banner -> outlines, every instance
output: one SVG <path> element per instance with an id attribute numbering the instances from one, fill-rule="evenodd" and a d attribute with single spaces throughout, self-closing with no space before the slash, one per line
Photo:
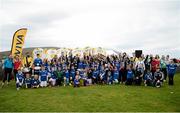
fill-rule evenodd
<path id="1" fill-rule="evenodd" d="M 57 56 L 57 50 L 53 48 L 49 49 L 48 49 L 46 53 L 47 55 L 47 59 L 50 60 L 54 58 L 55 56 L 56 54 Z"/>
<path id="2" fill-rule="evenodd" d="M 12 42 L 11 52 L 12 56 L 16 56 L 16 55 L 20 57 L 21 57 L 24 43 L 25 38 L 27 30 L 26 28 L 22 28 L 22 29 L 17 30 L 14 34 Z"/>
<path id="3" fill-rule="evenodd" d="M 39 48 L 35 48 L 37 49 L 34 49 L 32 53 L 33 59 L 36 59 L 37 58 L 37 54 L 39 54 L 41 59 L 42 59 L 46 58 L 46 54 L 44 50 L 45 49 Z"/>

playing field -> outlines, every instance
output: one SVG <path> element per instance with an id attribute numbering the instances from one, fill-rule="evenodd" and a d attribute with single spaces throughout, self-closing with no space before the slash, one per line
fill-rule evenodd
<path id="1" fill-rule="evenodd" d="M 3 87 L 0 91 L 0 111 L 58 111 L 78 111 L 76 112 L 85 111 L 110 111 L 108 112 L 117 111 L 147 111 L 173 111 L 175 112 L 180 111 L 180 74 L 176 74 L 175 79 L 175 86 L 168 86 L 166 82 L 162 88 L 160 88 L 137 86 L 113 85 L 109 86 L 106 85 L 104 86 L 99 85 L 95 86 L 75 88 L 71 87 L 57 87 L 51 88 L 29 89 L 21 89 L 20 91 L 16 91 L 15 84 L 12 83 L 8 86 Z"/>

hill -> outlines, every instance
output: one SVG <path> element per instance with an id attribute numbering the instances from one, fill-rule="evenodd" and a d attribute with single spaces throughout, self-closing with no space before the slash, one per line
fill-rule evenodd
<path id="1" fill-rule="evenodd" d="M 24 48 L 23 51 L 23 55 L 24 55 L 28 52 L 30 54 L 32 54 L 32 51 L 36 48 L 44 48 L 42 49 L 47 48 L 48 49 L 52 48 L 59 49 L 58 47 L 33 47 L 31 48 Z M 2 51 L 4 52 L 0 52 L 0 59 L 1 61 L 3 56 L 8 56 L 10 53 L 10 51 Z"/>

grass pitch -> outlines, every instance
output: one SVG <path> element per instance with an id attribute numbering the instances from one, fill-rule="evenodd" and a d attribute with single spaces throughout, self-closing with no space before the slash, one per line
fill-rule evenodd
<path id="1" fill-rule="evenodd" d="M 163 87 L 159 88 L 140 86 L 136 86 L 114 85 L 102 85 L 104 86 L 99 85 L 86 87 L 75 88 L 71 87 L 56 87 L 50 88 L 28 89 L 21 89 L 18 91 L 16 91 L 15 84 L 14 82 L 11 82 L 9 86 L 6 86 L 0 89 L 0 111 L 6 111 L 10 112 L 15 111 L 19 112 L 24 111 L 39 112 L 37 111 L 47 112 L 45 111 L 59 112 L 57 111 L 66 112 L 70 111 L 75 112 L 100 112 L 98 111 L 107 112 L 123 112 L 128 111 L 132 112 L 139 111 L 144 112 L 148 111 L 157 112 L 161 111 L 162 112 L 180 112 L 180 74 L 176 74 L 174 79 L 175 79 L 175 86 L 170 86 L 165 83 L 164 82 Z"/>

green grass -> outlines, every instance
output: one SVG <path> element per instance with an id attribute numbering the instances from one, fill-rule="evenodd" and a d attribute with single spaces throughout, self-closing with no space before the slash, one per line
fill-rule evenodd
<path id="1" fill-rule="evenodd" d="M 163 87 L 159 88 L 139 86 L 127 86 L 123 85 L 99 86 L 101 85 L 86 87 L 75 88 L 71 87 L 55 87 L 51 88 L 29 89 L 21 89 L 20 91 L 16 91 L 15 85 L 12 83 L 8 86 L 3 87 L 0 91 L 0 111 L 9 111 L 7 112 L 16 111 L 44 111 L 42 112 L 49 111 L 63 111 L 67 112 L 71 111 L 82 112 L 89 111 L 87 112 L 92 112 L 92 111 L 96 112 L 100 111 L 105 112 L 115 112 L 122 111 L 120 112 L 129 111 L 133 112 L 136 111 L 140 111 L 144 112 L 146 111 L 159 112 L 157 111 L 180 112 L 180 74 L 176 74 L 175 79 L 175 86 L 170 86 L 165 83 Z"/>

